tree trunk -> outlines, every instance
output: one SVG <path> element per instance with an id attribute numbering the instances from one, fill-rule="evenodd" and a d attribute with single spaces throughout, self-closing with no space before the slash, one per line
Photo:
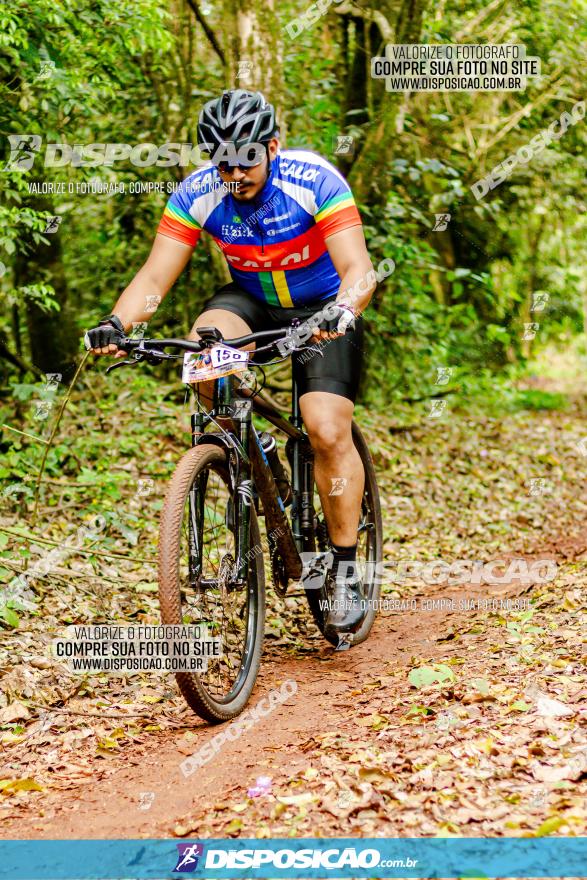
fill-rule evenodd
<path id="1" fill-rule="evenodd" d="M 369 26 L 362 18 L 356 17 L 351 20 L 354 33 L 353 50 L 352 56 L 348 61 L 346 80 L 346 88 L 342 113 L 342 131 L 347 131 L 349 127 L 363 124 L 368 121 L 368 83 L 371 79 L 367 66 L 369 62 L 366 39 L 366 33 Z M 348 175 L 353 162 L 352 153 L 346 154 L 339 154 L 337 163 L 344 175 Z M 348 45 L 346 50 L 348 55 Z"/>
<path id="2" fill-rule="evenodd" d="M 237 55 L 231 59 L 230 67 L 233 71 L 232 87 L 247 89 L 253 91 L 260 90 L 275 107 L 278 121 L 281 127 L 281 140 L 285 139 L 286 120 L 284 115 L 283 96 L 283 45 L 281 35 L 275 13 L 275 0 L 245 0 L 233 7 L 237 25 L 238 39 L 233 47 L 233 52 Z"/>
<path id="3" fill-rule="evenodd" d="M 354 164 L 349 179 L 356 199 L 359 203 L 384 204 L 387 194 L 387 185 L 385 179 L 385 170 L 393 153 L 393 146 L 397 141 L 395 126 L 396 116 L 403 97 L 402 93 L 385 91 L 377 116 L 369 130 L 360 153 Z M 403 44 L 418 42 L 421 33 L 423 13 L 428 0 L 402 0 L 397 17 L 394 38 L 394 43 Z"/>
<path id="4" fill-rule="evenodd" d="M 76 326 L 73 314 L 68 304 L 68 290 L 62 258 L 60 239 L 61 230 L 46 236 L 50 244 L 36 244 L 24 228 L 21 239 L 22 247 L 15 261 L 15 287 L 43 283 L 52 284 L 60 310 L 47 312 L 29 300 L 26 304 L 27 310 L 26 314 L 32 363 L 44 373 L 53 372 L 62 373 L 64 380 L 73 375 L 76 367 L 76 355 L 79 350 L 80 332 Z M 53 206 L 45 200 L 40 199 L 28 204 L 36 210 L 53 213 Z"/>
<path id="5" fill-rule="evenodd" d="M 527 294 L 520 311 L 522 326 L 534 323 L 540 324 L 540 313 L 535 314 L 532 310 L 533 300 L 533 295 L 538 284 L 539 274 L 539 248 L 544 229 L 545 215 L 540 215 L 537 227 L 534 232 L 531 223 L 529 224 L 526 237 L 528 244 L 527 258 L 528 262 L 527 275 Z M 525 339 L 523 334 L 521 348 L 524 359 L 529 359 L 532 348 L 532 338 Z"/>

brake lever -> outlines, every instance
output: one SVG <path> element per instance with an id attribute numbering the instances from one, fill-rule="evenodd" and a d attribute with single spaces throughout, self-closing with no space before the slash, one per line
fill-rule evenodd
<path id="1" fill-rule="evenodd" d="M 319 343 L 313 343 L 313 344 L 300 347 L 300 348 L 296 349 L 297 353 L 309 351 L 324 357 L 324 353 L 320 347 Z"/>
<path id="2" fill-rule="evenodd" d="M 165 359 L 178 359 L 182 355 L 175 355 L 154 349 L 146 349 L 142 340 L 138 347 L 132 352 L 130 360 L 124 360 L 110 366 L 106 369 L 106 373 L 114 369 L 127 365 L 134 367 L 144 360 L 154 365 Z"/>
<path id="3" fill-rule="evenodd" d="M 309 351 L 324 357 L 320 342 L 308 342 L 307 344 L 297 345 L 291 352 L 291 354 L 305 352 Z M 288 339 L 295 335 L 295 331 L 300 325 L 304 323 L 301 318 L 297 318 L 292 321 L 291 327 L 287 329 L 286 337 L 284 338 Z"/>
<path id="4" fill-rule="evenodd" d="M 143 358 L 142 349 L 144 352 L 144 343 L 141 341 L 138 348 L 131 352 L 131 358 L 126 360 L 119 361 L 118 363 L 110 365 L 105 372 L 106 374 L 115 369 L 127 365 L 133 367 L 137 366 Z"/>
<path id="5" fill-rule="evenodd" d="M 113 364 L 106 368 L 105 372 L 106 374 L 115 369 L 126 365 L 133 366 L 137 366 L 141 359 L 134 359 L 132 360 L 124 360 L 117 363 Z"/>

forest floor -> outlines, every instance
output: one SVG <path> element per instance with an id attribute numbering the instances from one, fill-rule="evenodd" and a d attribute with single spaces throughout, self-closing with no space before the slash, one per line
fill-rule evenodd
<path id="1" fill-rule="evenodd" d="M 346 653 L 334 653 L 318 633 L 300 596 L 279 600 L 270 590 L 265 649 L 251 707 L 286 680 L 296 680 L 297 692 L 235 740 L 227 741 L 214 758 L 186 779 L 179 765 L 223 729 L 201 722 L 180 698 L 173 675 L 73 676 L 47 652 L 50 641 L 70 623 L 158 623 L 155 576 L 156 522 L 168 474 L 187 443 L 185 413 L 149 385 L 129 381 L 114 398 L 100 398 L 100 382 L 94 383 L 94 406 L 77 391 L 62 422 L 43 487 L 39 521 L 33 526 L 24 514 L 32 509 L 30 494 L 0 516 L 0 566 L 8 577 L 45 555 L 97 511 L 107 516 L 108 529 L 76 553 L 69 553 L 32 584 L 28 605 L 2 630 L 0 714 L 0 818 L 5 838 L 269 837 L 362 836 L 530 836 L 583 834 L 587 823 L 587 761 L 584 609 L 587 577 L 586 397 L 548 376 L 519 389 L 503 408 L 448 404 L 441 418 L 429 418 L 424 405 L 398 415 L 358 412 L 377 465 L 383 506 L 385 558 L 389 561 L 501 560 L 497 573 L 519 559 L 500 583 L 433 584 L 417 576 L 384 585 L 385 599 L 415 600 L 410 610 L 381 610 L 368 641 Z M 23 455 L 38 465 L 38 448 L 24 438 Z M 136 486 L 149 486 L 148 505 Z"/>

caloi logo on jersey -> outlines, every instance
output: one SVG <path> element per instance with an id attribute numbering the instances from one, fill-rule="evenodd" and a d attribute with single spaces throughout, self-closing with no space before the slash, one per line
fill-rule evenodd
<path id="1" fill-rule="evenodd" d="M 292 162 L 285 164 L 281 164 L 280 169 L 282 176 L 287 176 L 306 181 L 315 181 L 321 173 L 318 169 L 306 168 L 303 165 Z"/>

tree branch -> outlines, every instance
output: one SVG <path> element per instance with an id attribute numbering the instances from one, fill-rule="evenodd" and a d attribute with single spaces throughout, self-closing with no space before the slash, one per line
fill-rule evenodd
<path id="1" fill-rule="evenodd" d="M 493 0 L 483 8 L 473 19 L 469 20 L 459 32 L 454 35 L 454 41 L 458 43 L 462 42 L 468 35 L 474 35 L 478 34 L 482 24 L 495 13 L 499 12 L 501 8 L 507 5 L 506 0 Z"/>
<path id="2" fill-rule="evenodd" d="M 39 378 L 43 378 L 44 374 L 40 369 L 33 365 L 30 365 L 23 360 L 18 354 L 11 352 L 4 342 L 0 339 L 0 358 L 8 361 L 18 368 L 23 372 L 29 372 L 38 377 Z"/>
<path id="3" fill-rule="evenodd" d="M 340 3 L 335 7 L 333 7 L 333 11 L 340 15 L 362 18 L 377 25 L 382 35 L 383 39 L 387 42 L 393 42 L 393 30 L 389 22 L 383 13 L 376 9 L 364 8 L 356 5 L 348 0 L 344 2 Z"/>
<path id="4" fill-rule="evenodd" d="M 224 66 L 226 66 L 226 58 L 222 49 L 218 42 L 214 33 L 210 27 L 198 6 L 196 0 L 186 0 L 192 10 L 197 20 L 200 24 L 212 46 Z"/>
<path id="5" fill-rule="evenodd" d="M 492 147 L 506 136 L 518 123 L 524 116 L 528 117 L 535 110 L 552 99 L 556 94 L 556 88 L 559 84 L 558 78 L 562 72 L 562 67 L 557 67 L 549 79 L 544 92 L 539 95 L 532 101 L 526 104 L 515 112 L 497 134 L 491 139 L 480 144 L 474 155 L 475 159 L 488 152 Z"/>

